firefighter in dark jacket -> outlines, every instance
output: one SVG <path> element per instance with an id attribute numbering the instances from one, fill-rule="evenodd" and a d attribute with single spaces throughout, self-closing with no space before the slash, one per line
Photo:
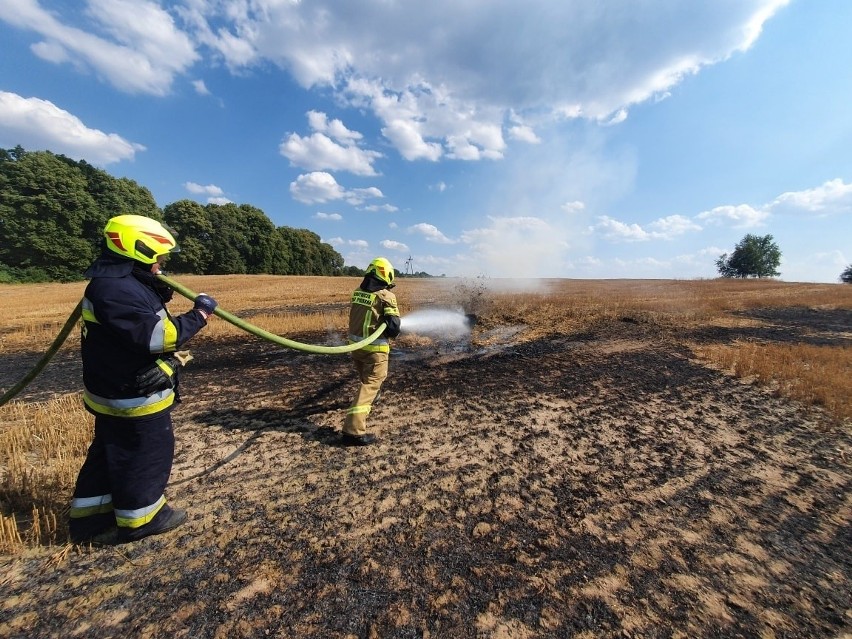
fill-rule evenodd
<path id="1" fill-rule="evenodd" d="M 367 417 L 388 373 L 390 339 L 400 334 L 400 315 L 395 295 L 389 289 L 394 287 L 395 270 L 387 259 L 378 257 L 369 264 L 365 276 L 358 289 L 353 292 L 350 306 L 348 338 L 350 343 L 360 341 L 375 332 L 380 324 L 386 324 L 386 329 L 373 343 L 351 353 L 360 382 L 359 390 L 345 417 L 341 443 L 347 446 L 362 446 L 377 442 L 376 435 L 367 432 Z"/>
<path id="2" fill-rule="evenodd" d="M 178 399 L 178 373 L 182 360 L 176 351 L 205 326 L 218 303 L 210 296 L 199 294 L 191 311 L 173 318 L 165 307 L 173 292 L 156 278 L 168 254 L 179 250 L 172 234 L 158 221 L 140 215 L 120 215 L 109 220 L 104 229 L 105 249 L 85 273 L 89 281 L 83 298 L 81 347 L 85 408 L 94 415 L 94 437 L 76 483 L 70 510 L 69 532 L 72 542 L 83 543 L 114 535 L 120 544 L 171 530 L 187 520 L 186 510 L 171 508 L 164 495 L 172 467 L 175 443 L 170 414 Z"/>

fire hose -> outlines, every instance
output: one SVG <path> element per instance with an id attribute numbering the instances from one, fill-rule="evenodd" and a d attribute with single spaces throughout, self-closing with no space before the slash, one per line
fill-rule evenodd
<path id="1" fill-rule="evenodd" d="M 302 343 L 282 337 L 251 324 L 218 307 L 214 311 L 215 315 L 237 327 L 260 338 L 286 347 L 305 352 L 319 354 L 341 354 L 355 351 L 374 342 L 384 331 L 387 325 L 381 324 L 374 333 L 360 341 L 338 346 L 325 346 Z M 68 318 L 54 341 L 29 373 L 0 397 L 0 406 L 4 405 L 28 385 L 43 369 L 63 344 L 81 315 L 82 299 Z M 193 302 L 198 294 L 170 278 L 159 273 L 158 278 L 177 292 Z"/>

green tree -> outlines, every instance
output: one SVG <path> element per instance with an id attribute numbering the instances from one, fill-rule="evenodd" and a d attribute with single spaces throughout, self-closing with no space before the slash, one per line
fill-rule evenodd
<path id="1" fill-rule="evenodd" d="M 716 262 L 716 267 L 722 277 L 736 278 L 758 277 L 758 278 L 778 276 L 780 273 L 776 270 L 780 263 L 781 251 L 773 239 L 772 235 L 758 236 L 747 234 L 736 246 L 733 252 L 729 257 L 727 253 L 721 255 Z"/>
<path id="2" fill-rule="evenodd" d="M 289 274 L 298 275 L 339 275 L 343 267 L 344 261 L 342 257 L 331 245 L 322 242 L 320 236 L 313 232 L 306 229 L 298 229 L 284 226 L 277 229 L 283 239 L 290 257 L 289 266 Z"/>
<path id="3" fill-rule="evenodd" d="M 207 273 L 212 257 L 210 248 L 214 232 L 214 227 L 204 206 L 194 201 L 186 199 L 167 205 L 164 209 L 165 222 L 174 230 L 180 251 L 172 255 L 167 266 L 168 270 L 186 273 L 203 274 Z"/>
<path id="4" fill-rule="evenodd" d="M 47 279 L 64 280 L 79 279 L 98 251 L 98 238 L 94 233 L 95 228 L 102 228 L 105 220 L 88 190 L 85 178 L 76 167 L 48 152 L 27 152 L 17 157 L 0 162 L 0 263 L 18 270 L 26 280 L 35 272 L 44 273 Z"/>
<path id="5" fill-rule="evenodd" d="M 846 267 L 846 269 L 841 273 L 840 278 L 841 282 L 845 283 L 852 284 L 852 263 Z"/>
<path id="6" fill-rule="evenodd" d="M 305 229 L 277 228 L 262 210 L 247 204 L 202 205 L 190 200 L 182 200 L 169 205 L 161 212 L 149 191 L 127 178 L 115 178 L 83 161 L 76 161 L 47 151 L 29 152 L 18 146 L 13 149 L 0 149 L 0 282 L 80 279 L 84 271 L 101 249 L 103 243 L 102 230 L 108 219 L 122 213 L 140 214 L 162 221 L 174 229 L 181 251 L 173 256 L 168 268 L 175 271 L 203 274 L 261 273 L 277 274 L 332 275 L 341 273 L 345 265 L 342 256 L 316 234 Z"/>
<path id="7" fill-rule="evenodd" d="M 161 220 L 161 214 L 150 192 L 125 178 L 117 179 L 83 161 L 78 162 L 47 151 L 27 152 L 19 146 L 0 154 L 0 265 L 8 276 L 20 281 L 78 280 L 101 249 L 103 228 L 108 218 L 121 213 L 135 213 Z"/>

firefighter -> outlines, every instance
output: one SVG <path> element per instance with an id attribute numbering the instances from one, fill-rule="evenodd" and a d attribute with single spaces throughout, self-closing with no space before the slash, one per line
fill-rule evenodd
<path id="1" fill-rule="evenodd" d="M 396 298 L 390 289 L 394 287 L 395 272 L 391 263 L 385 258 L 377 257 L 369 265 L 358 289 L 353 292 L 350 305 L 348 339 L 350 343 L 360 341 L 375 332 L 380 324 L 386 324 L 386 329 L 373 343 L 351 353 L 360 382 L 359 390 L 345 416 L 341 442 L 344 446 L 363 446 L 377 442 L 376 435 L 367 432 L 366 421 L 383 382 L 387 378 L 390 346 L 389 338 L 397 337 L 400 332 L 400 316 Z"/>
<path id="2" fill-rule="evenodd" d="M 69 534 L 73 543 L 105 540 L 123 543 L 172 530 L 187 520 L 186 510 L 171 508 L 164 495 L 172 467 L 175 443 L 170 412 L 180 400 L 178 392 L 178 373 L 183 358 L 176 351 L 205 326 L 218 303 L 205 293 L 198 296 L 192 310 L 173 318 L 164 305 L 173 297 L 170 289 L 156 278 L 169 253 L 179 251 L 173 234 L 156 220 L 138 215 L 120 215 L 109 220 L 104 229 L 105 243 L 102 253 L 84 273 L 89 281 L 83 299 L 81 349 L 85 408 L 94 415 L 94 437 L 77 479 L 70 508 Z"/>

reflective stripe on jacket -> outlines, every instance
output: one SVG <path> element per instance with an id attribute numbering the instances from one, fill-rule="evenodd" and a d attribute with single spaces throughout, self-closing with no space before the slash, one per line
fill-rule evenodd
<path id="1" fill-rule="evenodd" d="M 170 389 L 148 396 L 142 396 L 136 388 L 136 377 L 139 372 L 154 363 L 161 354 L 173 352 L 207 324 L 199 312 L 191 311 L 174 318 L 169 314 L 159 293 L 128 272 L 108 272 L 94 276 L 85 289 L 82 311 L 81 352 L 83 365 L 84 403 L 89 411 L 98 414 L 130 418 L 147 417 L 172 408 L 176 400 L 176 392 Z"/>
<path id="2" fill-rule="evenodd" d="M 351 297 L 348 337 L 349 343 L 354 343 L 364 339 L 376 331 L 384 316 L 400 316 L 395 295 L 388 290 L 384 289 L 372 293 L 356 288 Z M 360 350 L 368 352 L 383 352 L 388 353 L 390 349 L 390 342 L 383 334 L 373 342 Z"/>

